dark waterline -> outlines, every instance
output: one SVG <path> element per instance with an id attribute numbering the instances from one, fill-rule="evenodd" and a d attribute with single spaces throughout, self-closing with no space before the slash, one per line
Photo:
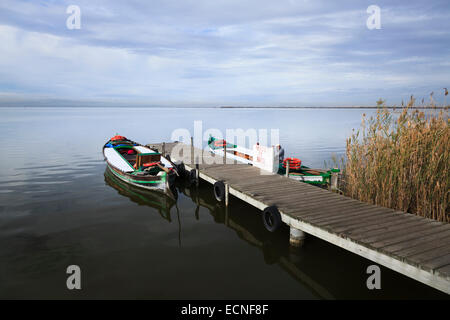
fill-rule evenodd
<path id="1" fill-rule="evenodd" d="M 210 185 L 202 183 L 198 189 L 180 184 L 178 201 L 129 187 L 107 174 L 101 153 L 101 147 L 106 139 L 117 132 L 142 143 L 168 141 L 174 128 L 192 128 L 193 121 L 202 119 L 205 128 L 280 128 L 280 141 L 289 153 L 300 155 L 306 164 L 322 167 L 332 154 L 343 155 L 345 138 L 359 123 L 362 110 L 335 111 L 289 110 L 281 113 L 277 110 L 262 113 L 251 110 L 214 110 L 208 114 L 200 110 L 170 112 L 146 110 L 65 109 L 42 108 L 30 111 L 3 109 L 0 124 L 0 139 L 5 160 L 0 172 L 0 298 L 63 298 L 216 299 L 333 299 L 362 298 L 375 299 L 444 298 L 448 296 L 388 269 L 382 267 L 382 291 L 369 291 L 366 286 L 366 269 L 371 262 L 311 236 L 302 249 L 293 250 L 288 246 L 289 231 L 286 227 L 274 233 L 266 232 L 258 210 L 232 197 L 228 211 L 214 200 Z M 66 267 L 75 264 L 82 269 L 82 291 L 69 291 L 66 287 Z"/>

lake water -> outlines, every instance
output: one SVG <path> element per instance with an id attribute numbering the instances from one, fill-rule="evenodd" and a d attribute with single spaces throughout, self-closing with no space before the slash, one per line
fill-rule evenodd
<path id="1" fill-rule="evenodd" d="M 286 156 L 298 156 L 306 166 L 323 167 L 333 154 L 340 156 L 344 154 L 346 138 L 359 126 L 362 113 L 371 114 L 372 110 L 264 109 L 96 108 L 0 108 L 0 140 L 2 148 L 2 165 L 0 169 L 0 298 L 122 298 L 155 299 L 375 299 L 446 298 L 444 294 L 385 268 L 381 268 L 382 290 L 371 291 L 366 288 L 366 269 L 372 262 L 310 236 L 302 249 L 289 249 L 289 231 L 285 226 L 273 234 L 265 230 L 258 210 L 232 197 L 226 220 L 224 208 L 214 200 L 210 184 L 203 183 L 198 188 L 179 185 L 180 195 L 176 203 L 164 197 L 130 188 L 106 174 L 101 148 L 110 137 L 118 133 L 143 144 L 170 140 L 174 129 L 185 128 L 193 132 L 194 120 L 201 120 L 203 129 L 279 129 L 279 138 L 286 151 Z M 70 265 L 80 265 L 82 290 L 68 290 L 66 286 L 66 268 Z"/>

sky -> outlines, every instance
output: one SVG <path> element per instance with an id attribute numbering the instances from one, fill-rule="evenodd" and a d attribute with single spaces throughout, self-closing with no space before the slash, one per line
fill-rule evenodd
<path id="1" fill-rule="evenodd" d="M 0 8 L 0 106 L 21 105 L 64 105 L 197 106 L 344 106 L 373 105 L 381 97 L 390 105 L 407 101 L 412 93 L 419 100 L 429 101 L 430 92 L 438 103 L 444 103 L 444 87 L 450 88 L 450 1 L 391 1 L 247 0 L 133 0 L 121 1 L 103 0 L 39 1 L 1 0 Z M 67 22 L 71 14 L 66 11 L 71 4 L 80 7 L 80 29 L 68 29 Z M 380 29 L 369 29 L 366 24 L 371 15 L 366 9 L 371 5 L 380 7 Z"/>

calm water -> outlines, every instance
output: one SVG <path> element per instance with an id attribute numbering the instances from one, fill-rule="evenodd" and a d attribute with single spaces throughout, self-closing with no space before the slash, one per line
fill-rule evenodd
<path id="1" fill-rule="evenodd" d="M 106 174 L 101 148 L 107 139 L 117 133 L 143 143 L 169 141 L 173 130 L 180 127 L 193 131 L 194 120 L 202 120 L 204 128 L 280 129 L 280 140 L 286 151 L 286 156 L 299 156 L 307 166 L 320 167 L 334 155 L 343 155 L 346 139 L 359 124 L 362 113 L 371 111 L 359 110 L 138 109 L 73 108 L 1 108 L 0 139 L 2 150 L 2 165 L 0 169 L 0 298 L 138 298 L 151 299 L 196 298 L 251 299 L 442 298 L 446 295 L 382 267 L 382 290 L 370 291 L 366 288 L 366 269 L 371 262 L 311 236 L 302 249 L 292 250 L 288 246 L 289 230 L 284 227 L 272 234 L 264 230 L 258 210 L 233 198 L 228 213 L 213 199 L 211 187 L 205 183 L 198 188 L 179 185 L 180 196 L 177 203 L 160 196 L 130 188 Z M 66 290 L 66 267 L 73 264 L 81 266 L 82 291 Z"/>

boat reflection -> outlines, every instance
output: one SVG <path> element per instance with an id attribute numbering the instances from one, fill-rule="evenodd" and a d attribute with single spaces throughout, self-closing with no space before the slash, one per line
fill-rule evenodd
<path id="1" fill-rule="evenodd" d="M 132 201 L 140 205 L 146 205 L 156 209 L 163 218 L 171 222 L 171 217 L 170 213 L 171 209 L 175 206 L 176 208 L 176 201 L 164 195 L 157 192 L 145 190 L 126 183 L 116 177 L 113 175 L 107 167 L 104 174 L 105 183 L 118 191 L 118 193 L 129 198 Z"/>

